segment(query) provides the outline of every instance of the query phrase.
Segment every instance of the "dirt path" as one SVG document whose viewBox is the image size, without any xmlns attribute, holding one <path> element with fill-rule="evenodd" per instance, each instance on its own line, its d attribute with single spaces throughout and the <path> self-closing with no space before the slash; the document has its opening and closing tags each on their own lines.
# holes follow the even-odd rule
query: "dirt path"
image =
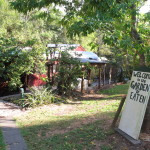
<svg viewBox="0 0 150 150">
<path fill-rule="evenodd" d="M 16 123 L 14 119 L 12 118 L 15 116 L 21 115 L 22 113 L 21 108 L 11 103 L 6 102 L 1 100 L 0 103 L 0 126 L 2 130 L 4 141 L 6 145 L 6 150 L 27 150 L 27 146 L 21 134 L 20 135 L 20 130 L 16 125 Z"/>
<path fill-rule="evenodd" d="M 17 116 L 22 114 L 24 112 L 20 109 L 22 108 L 12 103 L 1 100 L 0 101 L 0 109 L 1 107 L 0 112 L 0 117 L 12 117 Z"/>
</svg>

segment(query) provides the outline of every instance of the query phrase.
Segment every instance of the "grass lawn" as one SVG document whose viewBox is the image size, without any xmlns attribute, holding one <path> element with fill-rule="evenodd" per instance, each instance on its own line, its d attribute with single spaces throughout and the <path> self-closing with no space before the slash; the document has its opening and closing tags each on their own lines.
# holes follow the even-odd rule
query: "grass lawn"
<svg viewBox="0 0 150 150">
<path fill-rule="evenodd" d="M 122 95 L 127 93 L 128 85 L 119 85 L 110 89 L 101 91 L 97 94 L 86 95 L 82 97 L 80 101 L 71 101 L 66 104 L 53 104 L 45 106 L 35 108 L 26 112 L 21 116 L 16 118 L 17 123 L 20 128 L 23 135 L 27 143 L 29 150 L 100 150 L 98 149 L 105 150 L 113 150 L 111 149 L 117 150 L 117 146 L 118 146 L 114 131 L 110 127 L 111 123 L 113 119 L 115 113 L 118 107 Z M 125 145 L 122 146 L 125 148 Z"/>
<path fill-rule="evenodd" d="M 5 150 L 5 145 L 3 139 L 3 137 L 1 129 L 0 130 L 0 150 Z"/>
<path fill-rule="evenodd" d="M 127 90 L 129 86 L 129 84 L 120 84 L 122 85 L 118 85 L 112 88 L 106 90 L 100 91 L 99 92 L 99 93 L 104 94 L 110 95 L 109 98 L 110 96 L 113 97 L 118 96 L 119 97 L 124 94 L 127 94 Z"/>
</svg>

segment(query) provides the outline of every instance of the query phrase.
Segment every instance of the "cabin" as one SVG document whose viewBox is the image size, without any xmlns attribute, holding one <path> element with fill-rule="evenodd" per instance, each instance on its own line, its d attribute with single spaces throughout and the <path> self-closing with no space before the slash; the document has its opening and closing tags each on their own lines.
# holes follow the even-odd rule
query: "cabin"
<svg viewBox="0 0 150 150">
<path fill-rule="evenodd" d="M 44 85 L 47 83 L 43 81 L 42 78 L 47 77 L 51 85 L 55 84 L 54 83 L 54 79 L 53 77 L 56 72 L 57 72 L 57 68 L 59 63 L 59 58 L 61 57 L 61 53 L 59 52 L 66 51 L 74 58 L 76 58 L 82 63 L 88 63 L 93 66 L 97 68 L 98 70 L 97 84 L 97 88 L 100 88 L 102 84 L 103 86 L 105 83 L 105 70 L 106 66 L 108 63 L 109 62 L 107 58 L 103 57 L 100 57 L 96 54 L 92 52 L 86 51 L 81 45 L 75 44 L 48 44 L 47 46 L 47 50 L 44 56 L 46 60 L 47 72 L 47 74 L 37 75 L 38 74 L 29 75 L 27 85 L 30 86 L 39 86 Z M 88 77 L 82 77 L 82 79 L 79 79 L 80 83 L 80 85 L 76 88 L 80 88 L 81 92 L 82 92 L 87 89 L 90 84 L 91 76 L 91 71 L 93 70 L 88 69 L 87 71 L 86 69 L 84 70 L 88 72 Z M 56 59 L 56 61 L 51 61 L 52 59 Z M 103 74 L 102 72 L 103 69 Z M 103 81 L 102 80 L 103 77 Z M 101 83 L 103 82 L 103 84 Z"/>
</svg>

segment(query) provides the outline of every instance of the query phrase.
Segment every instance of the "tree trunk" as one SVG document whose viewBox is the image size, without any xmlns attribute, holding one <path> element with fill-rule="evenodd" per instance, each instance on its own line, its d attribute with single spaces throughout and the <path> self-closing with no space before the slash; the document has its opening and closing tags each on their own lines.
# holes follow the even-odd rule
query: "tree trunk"
<svg viewBox="0 0 150 150">
<path fill-rule="evenodd" d="M 104 72 L 103 77 L 103 87 L 105 85 L 106 77 L 106 65 L 105 63 L 103 70 L 103 74 Z"/>
<path fill-rule="evenodd" d="M 139 63 L 140 61 L 139 65 L 141 66 L 145 66 L 146 65 L 145 62 L 145 56 L 143 51 L 142 53 L 143 42 L 141 37 L 137 30 L 136 25 L 137 25 L 136 10 L 136 6 L 134 3 L 131 7 L 132 11 L 131 16 L 131 37 L 135 45 L 141 45 L 141 49 L 137 50 L 137 52 L 136 52 L 139 56 Z"/>
<path fill-rule="evenodd" d="M 84 89 L 84 75 L 82 76 L 81 85 L 81 93 L 83 93 Z"/>
<path fill-rule="evenodd" d="M 139 63 L 140 67 L 144 67 L 146 65 L 145 62 L 145 55 L 143 54 L 139 54 L 140 60 L 139 58 Z"/>
<path fill-rule="evenodd" d="M 140 45 L 141 49 L 139 50 L 137 50 L 137 54 L 139 55 L 139 63 L 140 67 L 142 67 L 146 66 L 145 59 L 145 57 L 144 52 L 141 51 L 143 46 L 143 42 L 141 37 L 136 27 L 137 23 L 136 12 L 136 6 L 134 3 L 131 7 L 132 12 L 131 13 L 131 37 L 135 45 Z M 143 123 L 143 128 L 142 126 L 143 132 L 148 133 L 150 133 L 150 101 L 147 107 L 146 114 L 145 112 L 145 117 Z"/>
<path fill-rule="evenodd" d="M 145 133 L 146 133 L 150 134 L 150 98 L 148 104 L 146 111 L 143 123 L 142 127 L 142 131 Z"/>
</svg>

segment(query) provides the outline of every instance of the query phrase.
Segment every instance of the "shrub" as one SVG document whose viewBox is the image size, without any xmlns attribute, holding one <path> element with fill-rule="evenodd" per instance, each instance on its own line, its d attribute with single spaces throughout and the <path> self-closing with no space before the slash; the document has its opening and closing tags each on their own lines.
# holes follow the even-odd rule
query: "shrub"
<svg viewBox="0 0 150 150">
<path fill-rule="evenodd" d="M 14 103 L 16 103 L 24 108 L 25 107 L 33 107 L 42 105 L 47 104 L 53 103 L 59 100 L 53 95 L 55 94 L 52 94 L 51 90 L 50 90 L 46 88 L 39 88 L 35 87 L 37 88 L 31 88 L 31 93 L 27 93 L 25 94 L 25 98 L 18 100 Z"/>
<path fill-rule="evenodd" d="M 13 38 L 1 37 L 0 35 L 0 82 L 2 83 L 6 83 L 10 91 L 14 91 L 18 88 L 22 87 L 21 76 L 24 74 L 29 74 L 35 71 L 36 69 L 36 72 L 43 72 L 45 67 L 45 62 L 43 59 L 42 55 L 43 47 L 38 46 L 37 48 L 37 45 L 32 45 L 32 50 L 30 49 L 25 49 L 25 44 L 20 45 L 18 39 Z"/>
</svg>

